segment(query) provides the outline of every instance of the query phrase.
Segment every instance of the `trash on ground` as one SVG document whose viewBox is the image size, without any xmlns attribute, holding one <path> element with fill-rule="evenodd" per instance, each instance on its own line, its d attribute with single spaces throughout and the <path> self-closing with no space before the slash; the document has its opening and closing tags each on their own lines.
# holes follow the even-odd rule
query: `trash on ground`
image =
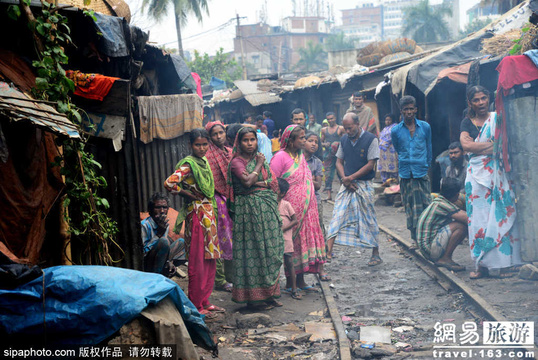
<svg viewBox="0 0 538 360">
<path fill-rule="evenodd" d="M 372 326 L 366 326 L 360 328 L 360 337 L 361 341 L 367 341 L 376 342 L 390 344 L 391 342 L 391 331 L 390 327 Z"/>
<path fill-rule="evenodd" d="M 328 340 L 336 340 L 336 334 L 333 327 L 332 323 L 314 322 L 305 322 L 305 332 L 313 334 L 309 341 Z"/>
</svg>

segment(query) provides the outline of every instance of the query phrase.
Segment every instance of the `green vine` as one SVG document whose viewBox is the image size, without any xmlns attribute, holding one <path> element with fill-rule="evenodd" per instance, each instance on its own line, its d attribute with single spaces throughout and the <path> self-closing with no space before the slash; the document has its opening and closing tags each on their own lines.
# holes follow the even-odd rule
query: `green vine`
<svg viewBox="0 0 538 360">
<path fill-rule="evenodd" d="M 117 224 L 105 212 L 111 207 L 105 198 L 98 196 L 99 190 L 107 186 L 106 179 L 98 174 L 102 166 L 94 159 L 93 155 L 85 150 L 88 139 L 79 109 L 72 103 L 69 93 L 75 90 L 74 82 L 67 77 L 63 67 L 68 64 L 68 58 L 63 48 L 71 43 L 70 30 L 67 17 L 61 15 L 55 5 L 42 0 L 42 9 L 39 15 L 32 19 L 33 14 L 29 9 L 29 0 L 22 0 L 19 5 L 11 5 L 8 10 L 9 17 L 16 19 L 21 15 L 20 5 L 28 16 L 28 24 L 34 35 L 38 57 L 32 64 L 37 73 L 36 86 L 33 90 L 34 98 L 56 102 L 57 110 L 78 126 L 81 140 L 64 139 L 62 143 L 63 153 L 51 166 L 61 166 L 60 173 L 65 176 L 66 188 L 66 195 L 63 206 L 68 210 L 65 215 L 71 235 L 81 243 L 81 247 L 79 263 L 102 265 L 109 265 L 114 262 L 109 251 L 109 244 L 113 244 L 121 250 L 115 240 L 118 230 Z M 93 12 L 85 10 L 85 15 L 93 18 Z"/>
</svg>

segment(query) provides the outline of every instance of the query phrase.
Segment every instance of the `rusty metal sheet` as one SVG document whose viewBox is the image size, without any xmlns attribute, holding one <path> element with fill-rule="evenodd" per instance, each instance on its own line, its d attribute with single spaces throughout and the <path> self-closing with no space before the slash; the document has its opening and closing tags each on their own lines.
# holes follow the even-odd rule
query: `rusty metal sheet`
<svg viewBox="0 0 538 360">
<path fill-rule="evenodd" d="M 77 130 L 77 126 L 64 116 L 58 112 L 52 107 L 43 102 L 31 98 L 17 89 L 4 82 L 0 82 L 0 113 L 15 121 L 24 120 L 28 120 L 39 126 L 51 131 L 74 138 L 81 138 Z"/>
</svg>

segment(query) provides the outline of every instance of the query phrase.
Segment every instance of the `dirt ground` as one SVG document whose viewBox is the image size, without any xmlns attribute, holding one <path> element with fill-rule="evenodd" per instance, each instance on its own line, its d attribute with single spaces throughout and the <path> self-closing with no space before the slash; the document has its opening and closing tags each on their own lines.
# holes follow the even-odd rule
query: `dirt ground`
<svg viewBox="0 0 538 360">
<path fill-rule="evenodd" d="M 309 340 L 305 332 L 305 323 L 319 323 L 332 324 L 321 289 L 314 274 L 305 275 L 306 282 L 314 286 L 320 292 L 312 293 L 302 292 L 303 300 L 293 300 L 289 294 L 283 292 L 280 300 L 284 306 L 261 311 L 253 311 L 246 308 L 244 304 L 238 304 L 231 301 L 231 293 L 223 291 L 214 290 L 209 300 L 214 304 L 226 309 L 226 313 L 220 314 L 217 319 L 206 321 L 219 345 L 219 359 L 243 360 L 266 359 L 287 359 L 292 357 L 296 359 L 337 359 L 337 340 Z M 255 320 L 251 326 L 246 328 L 238 328 L 238 318 L 240 322 L 248 314 L 268 315 L 270 323 Z M 211 353 L 198 349 L 201 356 L 205 359 L 211 359 Z M 185 292 L 187 288 L 186 278 L 177 281 Z M 285 279 L 281 274 L 281 289 L 285 284 Z M 254 330 L 260 331 L 261 335 L 249 334 L 249 329 L 251 334 Z M 181 269 L 186 272 L 186 267 Z"/>
<path fill-rule="evenodd" d="M 403 251 L 395 241 L 381 233 L 379 237 L 380 253 L 384 263 L 375 267 L 366 266 L 372 250 L 335 245 L 335 259 L 326 268 L 332 278 L 331 289 L 351 345 L 353 358 L 405 359 L 431 359 L 434 345 L 434 326 L 437 322 L 456 325 L 459 330 L 464 322 L 476 323 L 481 334 L 482 320 L 480 311 L 458 292 L 448 292 L 419 268 L 412 257 Z M 282 294 L 283 307 L 255 312 L 231 301 L 231 293 L 215 290 L 210 298 L 213 303 L 228 310 L 216 319 L 207 322 L 219 346 L 219 359 L 339 359 L 338 344 L 333 334 L 322 340 L 309 337 L 305 331 L 305 323 L 331 327 L 331 321 L 322 293 L 303 293 L 303 300 L 294 300 L 287 293 Z M 538 321 L 537 283 L 518 279 L 482 279 L 471 281 L 466 270 L 458 275 L 509 319 L 520 321 Z M 409 240 L 409 233 L 405 227 L 405 214 L 402 207 L 376 206 L 378 222 Z M 389 328 L 391 345 L 376 344 L 376 349 L 366 349 L 359 339 L 361 330 L 373 326 Z M 460 245 L 453 258 L 468 268 L 472 268 L 468 246 Z M 324 202 L 324 222 L 327 227 L 332 215 L 332 204 Z M 307 274 L 306 281 L 321 290 L 316 277 Z M 198 349 L 203 358 L 210 359 L 211 353 Z M 242 327 L 247 316 L 255 316 L 254 320 Z M 178 282 L 186 291 L 186 279 Z M 281 275 L 281 288 L 286 280 Z M 339 186 L 335 186 L 334 199 Z"/>
<path fill-rule="evenodd" d="M 471 280 L 468 273 L 474 269 L 474 263 L 471 258 L 468 242 L 465 240 L 456 250 L 453 256 L 454 260 L 462 265 L 466 266 L 466 271 L 456 273 L 457 276 L 463 280 L 490 304 L 494 306 L 497 310 L 509 320 L 520 321 L 538 321 L 538 301 L 536 301 L 538 294 L 538 282 L 534 281 L 519 279 L 516 275 L 512 278 L 504 279 L 497 279 L 487 278 Z M 407 240 L 411 241 L 408 229 L 406 229 L 405 214 L 402 207 L 398 208 L 387 206 L 376 206 L 378 222 L 399 234 Z"/>
</svg>

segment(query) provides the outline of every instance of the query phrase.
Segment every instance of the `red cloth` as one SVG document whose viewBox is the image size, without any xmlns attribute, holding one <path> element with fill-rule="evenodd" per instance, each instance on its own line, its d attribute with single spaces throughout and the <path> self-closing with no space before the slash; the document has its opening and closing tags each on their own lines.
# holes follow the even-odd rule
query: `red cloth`
<svg viewBox="0 0 538 360">
<path fill-rule="evenodd" d="M 503 97 L 508 95 L 510 90 L 515 86 L 530 82 L 538 79 L 538 69 L 529 57 L 525 55 L 519 55 L 515 56 L 508 56 L 502 59 L 496 69 L 499 73 L 499 76 L 496 99 L 496 111 L 501 120 L 501 126 L 496 126 L 495 139 L 497 143 L 499 139 L 502 146 L 501 153 L 504 166 L 506 171 L 510 171 L 511 167 L 509 162 L 508 149 L 508 144 Z"/>
<path fill-rule="evenodd" d="M 196 91 L 199 96 L 199 97 L 203 99 L 203 96 L 201 86 L 201 80 L 200 76 L 196 73 L 195 72 L 191 72 L 191 74 L 195 82 L 197 87 Z"/>
<path fill-rule="evenodd" d="M 43 251 L 53 251 L 60 241 L 58 233 L 46 228 L 46 218 L 65 186 L 58 167 L 49 166 L 59 154 L 55 141 L 56 137 L 50 133 L 33 126 L 7 122 L 2 122 L 2 130 L 6 139 L 9 156 L 6 163 L 0 162 L 0 228 L 0 250 L 10 258 L 17 257 L 22 261 L 37 265 L 46 255 L 42 253 L 42 248 L 48 229 L 52 247 Z M 49 256 L 57 254 L 49 253 Z"/>
<path fill-rule="evenodd" d="M 68 70 L 65 75 L 75 82 L 75 89 L 74 94 L 85 98 L 102 101 L 107 96 L 115 81 L 120 78 L 110 77 L 98 74 L 87 74 L 76 71 Z"/>
<path fill-rule="evenodd" d="M 210 305 L 209 298 L 213 289 L 216 271 L 216 259 L 205 259 L 204 242 L 204 232 L 199 220 L 193 218 L 192 225 L 192 236 L 190 244 L 188 263 L 188 297 L 196 308 L 200 311 Z M 194 211 L 188 216 L 197 216 Z"/>
<path fill-rule="evenodd" d="M 223 150 L 215 145 L 210 140 L 208 152 L 205 154 L 213 174 L 216 192 L 217 192 L 227 198 L 230 196 L 231 188 L 227 182 L 227 169 L 232 157 L 232 149 L 225 146 Z M 211 133 L 211 129 L 215 126 L 220 124 L 225 130 L 225 126 L 219 120 L 214 122 L 209 122 L 205 127 L 208 133 Z"/>
</svg>

